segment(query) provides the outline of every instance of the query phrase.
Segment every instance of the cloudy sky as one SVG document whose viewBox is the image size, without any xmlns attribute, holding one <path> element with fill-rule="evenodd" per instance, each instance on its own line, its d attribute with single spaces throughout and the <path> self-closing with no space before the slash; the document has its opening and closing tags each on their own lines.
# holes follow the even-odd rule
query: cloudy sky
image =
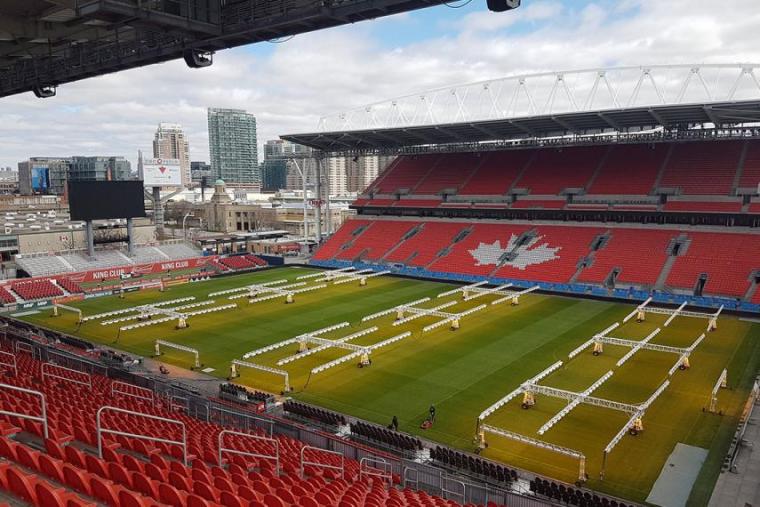
<svg viewBox="0 0 760 507">
<path fill-rule="evenodd" d="M 159 122 L 181 123 L 188 135 L 192 160 L 209 160 L 206 107 L 243 108 L 257 115 L 259 142 L 287 133 L 315 130 L 321 116 L 381 100 L 433 88 L 527 72 L 608 66 L 665 63 L 715 63 L 760 62 L 760 11 L 755 0 L 594 0 L 525 0 L 518 10 L 498 14 L 486 11 L 485 0 L 474 0 L 456 9 L 458 3 L 298 36 L 281 44 L 265 43 L 216 53 L 213 67 L 191 71 L 183 62 L 170 62 L 61 86 L 55 98 L 41 100 L 27 94 L 0 99 L 0 167 L 16 167 L 17 162 L 31 156 L 122 155 L 135 163 L 138 149 L 150 153 L 153 133 Z"/>
</svg>

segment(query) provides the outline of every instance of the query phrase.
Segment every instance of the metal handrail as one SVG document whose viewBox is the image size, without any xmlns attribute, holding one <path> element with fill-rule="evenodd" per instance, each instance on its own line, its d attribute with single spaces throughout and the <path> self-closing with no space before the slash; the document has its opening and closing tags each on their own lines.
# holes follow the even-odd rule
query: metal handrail
<svg viewBox="0 0 760 507">
<path fill-rule="evenodd" d="M 148 401 L 151 403 L 155 403 L 154 391 L 150 389 L 141 387 L 135 385 L 122 382 L 118 381 L 113 381 L 111 385 L 111 396 L 113 397 L 118 394 L 143 400 Z M 150 393 L 150 396 L 143 396 L 128 391 L 118 390 L 117 389 L 118 386 L 125 386 L 129 388 Z"/>
<path fill-rule="evenodd" d="M 217 405 L 209 407 L 209 411 L 217 411 L 227 413 L 232 415 L 236 417 L 242 417 L 246 418 L 246 424 L 250 420 L 258 421 L 267 425 L 268 429 L 268 432 L 270 439 L 273 435 L 274 421 L 265 418 L 259 417 L 254 416 L 246 413 L 236 412 L 227 409 Z M 246 429 L 250 429 L 250 427 L 246 425 Z M 209 418 L 210 420 L 210 413 Z M 221 416 L 220 421 L 221 423 Z"/>
<path fill-rule="evenodd" d="M 341 478 L 345 478 L 345 457 L 342 453 L 311 446 L 302 446 L 300 454 L 301 459 L 300 462 L 300 474 L 302 478 L 305 478 L 305 465 L 315 466 L 316 467 L 337 470 L 341 471 Z M 305 461 L 305 452 L 307 449 L 340 457 L 341 466 L 338 466 L 317 462 Z"/>
<path fill-rule="evenodd" d="M 382 480 L 387 480 L 392 486 L 392 473 L 391 464 L 386 460 L 380 457 L 364 457 L 360 459 L 360 471 L 359 475 L 361 479 L 365 477 L 378 477 Z M 378 464 L 383 467 L 379 469 Z"/>
<path fill-rule="evenodd" d="M 92 376 L 88 373 L 58 365 L 53 363 L 43 363 L 41 366 L 41 375 L 44 381 L 46 376 L 77 384 L 86 386 L 92 389 Z M 70 378 L 47 371 L 46 372 L 46 367 L 52 367 L 83 375 L 87 378 L 87 382 Z"/>
<path fill-rule="evenodd" d="M 42 392 L 6 384 L 0 382 L 0 388 L 4 388 L 33 395 L 39 397 L 41 401 L 41 416 L 36 416 L 3 410 L 0 410 L 0 414 L 18 417 L 22 419 L 26 419 L 43 423 L 44 438 L 48 438 L 49 433 L 48 431 L 47 410 L 45 396 Z"/>
<path fill-rule="evenodd" d="M 405 489 L 411 483 L 415 484 L 414 488 L 415 490 L 419 489 L 419 470 L 405 466 L 403 469 L 402 478 L 402 484 Z M 414 472 L 414 479 L 411 478 L 409 472 Z"/>
<path fill-rule="evenodd" d="M 183 409 L 189 414 L 190 401 L 188 397 L 181 396 L 177 395 L 171 395 L 168 397 L 169 401 L 169 410 L 174 412 L 175 408 Z M 182 403 L 177 403 L 176 401 L 184 402 Z"/>
<path fill-rule="evenodd" d="M 453 495 L 462 498 L 461 503 L 464 504 L 466 503 L 466 488 L 465 483 L 457 479 L 447 477 L 442 470 L 440 476 L 441 485 L 441 489 L 444 498 L 449 499 L 449 495 Z M 447 489 L 447 483 L 449 481 L 459 485 L 461 485 L 461 493 L 455 492 L 457 491 Z"/>
<path fill-rule="evenodd" d="M 18 376 L 18 371 L 15 354 L 3 351 L 0 351 L 0 367 L 4 366 L 12 368 L 14 372 L 14 376 Z M 6 363 L 1 361 L 4 356 L 10 356 L 12 359 L 12 363 Z"/>
<path fill-rule="evenodd" d="M 182 447 L 183 453 L 183 464 L 188 467 L 187 450 L 187 430 L 184 422 L 177 420 L 129 410 L 111 406 L 103 406 L 97 411 L 96 418 L 96 423 L 98 450 L 98 454 L 99 458 L 103 459 L 102 446 L 102 434 L 109 434 L 157 442 L 161 442 Z M 158 421 L 166 422 L 179 425 L 182 429 L 182 441 L 177 441 L 163 438 L 144 435 L 103 428 L 101 422 L 102 413 L 108 410 L 123 414 L 132 415 Z"/>
<path fill-rule="evenodd" d="M 218 460 L 219 466 L 223 466 L 223 452 L 227 452 L 233 454 L 267 459 L 275 461 L 275 474 L 279 474 L 280 467 L 279 466 L 279 440 L 231 430 L 224 430 L 219 433 L 218 440 Z M 249 438 L 255 440 L 264 442 L 274 444 L 275 455 L 262 454 L 248 451 L 242 451 L 235 449 L 223 447 L 223 441 L 224 435 L 235 435 Z"/>
<path fill-rule="evenodd" d="M 28 353 L 34 357 L 34 347 L 30 344 L 24 341 L 17 340 L 15 343 L 15 352 L 19 353 L 17 352 L 23 351 Z"/>
</svg>

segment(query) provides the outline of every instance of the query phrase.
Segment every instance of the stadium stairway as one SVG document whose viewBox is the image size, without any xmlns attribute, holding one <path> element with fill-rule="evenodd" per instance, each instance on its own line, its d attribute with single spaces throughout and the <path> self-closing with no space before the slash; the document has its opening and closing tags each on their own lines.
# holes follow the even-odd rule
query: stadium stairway
<svg viewBox="0 0 760 507">
<path fill-rule="evenodd" d="M 751 302 L 756 304 L 760 304 L 760 282 L 758 282 L 754 284 L 754 288 L 749 289 L 754 291 L 752 295 L 750 300 Z"/>
<path fill-rule="evenodd" d="M 258 506 L 275 507 L 349 507 L 389 505 L 395 507 L 457 507 L 458 503 L 396 486 L 400 479 L 394 476 L 391 485 L 380 478 L 361 475 L 359 462 L 345 459 L 345 473 L 318 465 L 339 466 L 334 456 L 304 447 L 304 443 L 284 435 L 276 435 L 270 440 L 236 436 L 225 441 L 228 447 L 244 454 L 228 454 L 219 464 L 218 439 L 223 427 L 192 418 L 159 399 L 153 400 L 140 388 L 122 382 L 114 392 L 114 380 L 98 375 L 87 378 L 81 373 L 63 369 L 56 370 L 57 378 L 41 376 L 42 363 L 22 352 L 15 354 L 18 373 L 7 372 L 3 380 L 6 384 L 43 393 L 47 404 L 48 436 L 40 422 L 5 414 L 0 417 L 0 489 L 32 505 L 74 507 L 100 504 L 122 507 L 147 507 L 157 505 L 201 507 L 222 505 L 226 507 Z M 0 392 L 0 406 L 4 411 L 33 415 L 40 402 L 34 395 L 2 388 Z M 120 433 L 103 433 L 102 458 L 97 453 L 96 414 L 104 405 L 134 412 L 117 415 L 109 410 L 102 412 L 101 426 Z M 183 448 L 166 440 L 182 441 L 178 422 L 183 423 L 187 437 L 187 465 L 183 463 Z M 279 449 L 279 468 L 269 459 L 245 454 L 274 455 L 274 441 Z M 315 464 L 303 466 L 304 477 L 300 473 L 302 452 Z M 263 430 L 254 430 L 250 435 L 263 438 L 267 435 Z"/>
<path fill-rule="evenodd" d="M 736 193 L 742 181 L 743 177 L 744 169 L 750 144 L 749 141 L 744 141 L 739 157 L 737 168 L 732 185 L 732 195 Z"/>
<path fill-rule="evenodd" d="M 654 285 L 654 288 L 658 290 L 664 290 L 666 286 L 666 282 L 679 255 L 685 254 L 688 248 L 690 241 L 685 233 L 681 233 L 671 241 L 667 248 L 668 256 Z M 676 244 L 679 244 L 679 248 L 678 255 L 673 253 Z"/>
<path fill-rule="evenodd" d="M 587 191 L 593 185 L 609 157 L 612 150 L 614 146 L 609 146 L 599 160 L 593 172 L 588 180 L 584 186 L 584 190 Z"/>
<path fill-rule="evenodd" d="M 56 257 L 61 263 L 65 265 L 68 270 L 72 272 L 76 271 L 73 265 L 66 259 L 62 256 L 56 256 Z"/>
<path fill-rule="evenodd" d="M 387 261 L 393 254 L 397 250 L 422 232 L 423 232 L 424 224 L 418 223 L 402 237 L 400 241 L 390 248 L 379 260 L 381 261 Z"/>
<path fill-rule="evenodd" d="M 760 283 L 756 282 L 751 284 L 744 296 L 744 299 L 748 301 L 757 302 L 756 299 L 760 300 L 760 297 L 755 298 L 758 292 L 758 286 L 760 286 Z M 760 276 L 760 271 L 754 276 Z"/>
</svg>

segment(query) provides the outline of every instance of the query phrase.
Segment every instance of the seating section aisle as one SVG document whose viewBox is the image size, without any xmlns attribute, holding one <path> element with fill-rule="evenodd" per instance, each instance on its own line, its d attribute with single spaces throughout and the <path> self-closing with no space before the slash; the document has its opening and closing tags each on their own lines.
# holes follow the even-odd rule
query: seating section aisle
<svg viewBox="0 0 760 507">
<path fill-rule="evenodd" d="M 593 259 L 590 266 L 581 270 L 577 281 L 581 283 L 602 283 L 614 268 L 621 269 L 616 282 L 649 287 L 656 282 L 668 257 L 668 245 L 682 231 L 637 228 L 501 223 L 469 223 L 431 220 L 420 222 L 393 220 L 375 220 L 350 248 L 339 253 L 336 259 L 353 260 L 364 251 L 364 259 L 379 260 L 387 253 L 383 261 L 425 268 L 432 272 L 485 276 L 557 283 L 569 283 L 585 256 Z M 673 288 L 693 290 L 700 274 L 706 273 L 708 278 L 704 294 L 743 297 L 749 287 L 751 274 L 756 270 L 760 271 L 760 234 L 710 233 L 689 231 L 685 237 L 692 241 L 685 253 L 676 259 L 665 284 Z M 604 246 L 592 253 L 594 241 L 604 233 L 610 233 L 610 238 Z M 332 252 L 337 248 L 332 242 L 345 237 L 341 231 L 322 248 Z M 462 239 L 452 244 L 453 239 L 470 226 L 472 231 Z M 420 231 L 401 242 L 406 233 L 421 225 Z M 451 247 L 444 255 L 437 257 L 446 247 Z M 324 258 L 320 251 L 315 258 Z"/>
<path fill-rule="evenodd" d="M 404 242 L 386 257 L 385 261 L 403 263 L 407 265 L 424 266 L 432 262 L 443 249 L 450 245 L 453 240 L 460 232 L 465 230 L 470 225 L 462 223 L 427 222 L 419 232 Z"/>
<path fill-rule="evenodd" d="M 741 176 L 738 187 L 740 188 L 757 189 L 760 184 L 760 142 L 748 142 Z"/>
<path fill-rule="evenodd" d="M 639 145 L 634 144 L 613 146 L 588 191 L 589 194 L 608 195 L 612 194 L 643 195 L 649 194 L 652 190 L 669 148 L 667 144 Z"/>
<path fill-rule="evenodd" d="M 12 285 L 12 290 L 21 297 L 26 300 L 31 300 L 64 296 L 63 291 L 48 279 L 43 279 L 41 280 L 33 280 L 17 282 Z"/>
<path fill-rule="evenodd" d="M 603 283 L 614 268 L 621 269 L 616 280 L 624 283 L 654 285 L 668 257 L 667 248 L 673 238 L 678 235 L 677 231 L 661 231 L 646 229 L 619 229 L 611 230 L 611 236 L 604 246 L 593 254 L 593 265 L 582 270 L 578 282 Z"/>
<path fill-rule="evenodd" d="M 92 379 L 92 387 L 41 377 L 41 364 L 25 354 L 17 354 L 18 375 L 5 377 L 5 382 L 16 386 L 43 392 L 46 398 L 50 433 L 45 439 L 41 423 L 6 415 L 1 416 L 0 454 L 6 459 L 0 466 L 0 488 L 33 505 L 71 507 L 100 504 L 116 507 L 149 507 L 157 503 L 177 507 L 245 506 L 356 507 L 367 505 L 454 507 L 460 504 L 419 492 L 390 486 L 382 480 L 359 476 L 359 462 L 346 458 L 344 476 L 338 470 L 306 465 L 301 478 L 300 469 L 302 449 L 308 460 L 338 466 L 339 458 L 305 448 L 302 442 L 283 435 L 273 435 L 279 450 L 279 470 L 271 459 L 227 452 L 221 465 L 218 456 L 218 439 L 223 427 L 192 418 L 177 410 L 172 411 L 160 401 L 156 403 L 111 392 L 111 379 L 95 375 Z M 178 445 L 121 435 L 103 434 L 103 458 L 97 456 L 96 411 L 106 405 L 179 421 L 186 427 L 190 467 L 183 464 L 182 448 Z M 105 411 L 102 417 L 102 427 L 171 441 L 181 436 L 182 430 L 179 424 L 148 419 L 144 417 Z M 33 396 L 4 389 L 0 393 L 0 407 L 4 410 L 33 414 L 40 401 Z M 274 456 L 274 442 L 229 435 L 223 439 L 228 449 Z M 80 374 L 61 371 L 62 375 L 71 378 Z M 264 430 L 256 430 L 252 435 L 265 436 Z M 124 391 L 139 389 L 123 384 Z M 33 449 L 32 443 L 45 451 Z"/>
<path fill-rule="evenodd" d="M 0 286 L 0 302 L 8 304 L 9 303 L 14 303 L 16 302 L 16 298 L 9 291 L 6 287 L 7 286 Z"/>
<path fill-rule="evenodd" d="M 252 269 L 252 268 L 265 266 L 266 262 L 262 259 L 253 255 L 247 254 L 241 256 L 241 255 L 226 257 L 219 260 L 221 264 L 233 270 L 246 269 Z"/>
<path fill-rule="evenodd" d="M 366 220 L 353 219 L 345 222 L 315 254 L 313 259 L 320 260 L 325 260 L 333 258 L 341 249 L 345 245 L 354 238 L 354 235 L 361 229 L 368 226 L 371 222 Z"/>
<path fill-rule="evenodd" d="M 349 247 L 339 252 L 335 258 L 346 260 L 353 260 L 359 256 L 364 260 L 378 260 L 400 241 L 403 236 L 419 223 L 415 222 L 388 221 L 383 223 L 374 222 L 356 238 L 353 244 Z"/>
<path fill-rule="evenodd" d="M 494 276 L 502 278 L 514 278 L 546 282 L 567 283 L 578 268 L 579 261 L 589 253 L 593 239 L 601 233 L 602 229 L 590 227 L 540 226 L 535 229 L 537 235 L 524 246 L 517 249 L 514 258 L 506 262 L 495 272 Z"/>
<path fill-rule="evenodd" d="M 388 194 L 397 192 L 400 189 L 407 189 L 411 191 L 418 185 L 436 163 L 439 159 L 439 155 L 420 155 L 414 156 L 400 157 L 395 161 L 391 165 L 367 190 L 367 192 L 385 193 Z"/>
<path fill-rule="evenodd" d="M 180 243 L 155 246 L 136 246 L 134 256 L 128 256 L 126 252 L 118 250 L 97 250 L 94 258 L 90 258 L 87 254 L 71 252 L 57 255 L 39 255 L 30 257 L 16 256 L 15 260 L 18 266 L 32 277 L 47 276 L 93 269 L 127 266 L 169 260 L 177 260 L 188 259 L 201 256 L 201 251 L 188 244 Z M 60 246 L 65 249 L 65 244 Z"/>
<path fill-rule="evenodd" d="M 423 196 L 439 194 L 446 189 L 472 201 L 478 201 L 477 197 L 504 197 L 512 190 L 526 190 L 530 196 L 537 196 L 538 202 L 528 203 L 524 196 L 519 196 L 513 208 L 539 207 L 552 208 L 551 203 L 545 204 L 546 196 L 560 196 L 564 189 L 585 189 L 585 194 L 592 196 L 610 196 L 610 202 L 620 201 L 619 196 L 648 196 L 661 189 L 675 189 L 677 195 L 726 197 L 735 195 L 733 187 L 741 164 L 741 175 L 737 182 L 739 189 L 756 189 L 760 183 L 760 141 L 714 141 L 640 144 L 509 150 L 478 153 L 457 153 L 434 155 L 401 156 L 366 190 L 375 194 L 392 194 L 406 188 L 409 199 L 407 205 L 432 206 Z M 694 199 L 699 206 L 690 206 L 672 201 L 665 206 L 665 211 L 722 211 L 741 212 L 740 205 L 722 203 L 708 204 L 712 199 Z M 358 206 L 398 206 L 397 200 L 385 196 L 373 199 L 361 198 L 354 203 Z M 628 199 L 629 206 L 638 204 Z"/>
<path fill-rule="evenodd" d="M 680 188 L 685 195 L 727 195 L 731 193 L 734 179 L 743 147 L 743 143 L 738 141 L 724 141 L 720 142 L 691 142 L 674 144 L 670 158 L 658 187 L 665 188 Z"/>
<path fill-rule="evenodd" d="M 760 304 L 760 285 L 756 290 L 751 299 L 751 302 L 756 304 Z"/>
<path fill-rule="evenodd" d="M 688 237 L 691 241 L 684 255 L 678 257 L 666 282 L 671 287 L 690 289 L 694 288 L 701 274 L 707 274 L 707 281 L 704 288 L 704 294 L 743 297 L 749 288 L 751 273 L 755 270 L 760 270 L 760 235 L 698 232 L 689 232 Z"/>
<path fill-rule="evenodd" d="M 592 147 L 578 147 L 559 149 L 547 149 L 539 150 L 530 167 L 515 184 L 515 188 L 526 188 L 534 195 L 557 195 L 566 188 L 585 188 L 600 162 L 608 147 L 604 146 L 596 146 Z"/>
<path fill-rule="evenodd" d="M 486 276 L 495 269 L 502 256 L 509 251 L 511 244 L 515 242 L 520 235 L 531 228 L 527 225 L 489 224 L 474 224 L 471 233 L 465 238 L 456 244 L 449 253 L 432 263 L 428 269 L 435 272 L 459 273 L 473 275 Z"/>
<path fill-rule="evenodd" d="M 82 293 L 84 292 L 80 285 L 76 282 L 68 278 L 59 278 L 56 280 L 58 285 L 66 290 L 70 293 L 75 294 Z"/>
</svg>

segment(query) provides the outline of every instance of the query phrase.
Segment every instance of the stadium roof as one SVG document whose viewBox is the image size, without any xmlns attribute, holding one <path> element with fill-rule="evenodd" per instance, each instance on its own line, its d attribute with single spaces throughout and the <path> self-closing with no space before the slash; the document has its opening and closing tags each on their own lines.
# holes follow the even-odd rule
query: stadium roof
<svg viewBox="0 0 760 507">
<path fill-rule="evenodd" d="M 560 136 L 574 134 L 585 135 L 599 133 L 644 130 L 660 127 L 692 126 L 713 123 L 720 125 L 733 125 L 751 122 L 760 124 L 760 101 L 747 101 L 736 103 L 721 103 L 649 107 L 577 113 L 568 113 L 520 118 L 366 130 L 326 132 L 284 135 L 283 139 L 326 152 L 360 152 L 370 150 L 390 150 L 412 146 L 455 144 Z"/>
<path fill-rule="evenodd" d="M 756 64 L 732 64 L 728 65 L 685 65 L 611 68 L 523 75 L 438 89 L 376 103 L 322 118 L 317 132 L 282 135 L 283 139 L 327 152 L 390 151 L 404 147 L 472 143 L 619 132 L 638 132 L 653 129 L 689 128 L 708 125 L 722 127 L 760 123 L 760 83 L 755 74 Z"/>
<path fill-rule="evenodd" d="M 182 58 L 192 66 L 208 66 L 211 62 L 211 52 L 256 42 L 265 41 L 441 4 L 444 0 L 285 0 L 252 1 L 248 0 L 186 0 L 160 1 L 130 0 L 1 0 L 0 5 L 0 97 L 33 90 L 39 96 L 51 96 L 56 85 L 107 73 Z"/>
</svg>

